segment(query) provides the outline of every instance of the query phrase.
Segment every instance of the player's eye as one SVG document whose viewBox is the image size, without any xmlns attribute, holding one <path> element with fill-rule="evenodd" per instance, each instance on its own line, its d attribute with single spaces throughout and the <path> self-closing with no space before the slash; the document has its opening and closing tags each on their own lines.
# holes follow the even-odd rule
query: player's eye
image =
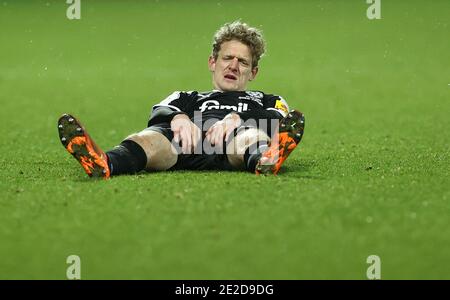
<svg viewBox="0 0 450 300">
<path fill-rule="evenodd" d="M 245 66 L 248 66 L 250 64 L 245 60 L 240 60 L 240 63 Z"/>
</svg>

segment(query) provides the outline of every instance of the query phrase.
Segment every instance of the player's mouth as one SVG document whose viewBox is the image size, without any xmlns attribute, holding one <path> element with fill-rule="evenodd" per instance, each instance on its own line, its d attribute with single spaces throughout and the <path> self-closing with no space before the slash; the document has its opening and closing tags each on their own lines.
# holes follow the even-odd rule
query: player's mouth
<svg viewBox="0 0 450 300">
<path fill-rule="evenodd" d="M 228 80 L 235 81 L 237 80 L 237 77 L 235 75 L 231 74 L 227 74 L 223 77 Z"/>
</svg>

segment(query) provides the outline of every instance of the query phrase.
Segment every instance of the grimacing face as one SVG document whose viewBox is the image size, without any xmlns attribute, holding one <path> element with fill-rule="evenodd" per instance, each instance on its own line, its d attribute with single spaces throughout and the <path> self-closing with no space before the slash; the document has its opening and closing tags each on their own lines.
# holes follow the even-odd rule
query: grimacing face
<svg viewBox="0 0 450 300">
<path fill-rule="evenodd" d="M 252 57 L 250 49 L 248 46 L 236 40 L 231 40 L 221 44 L 217 59 L 212 56 L 209 57 L 208 63 L 209 69 L 212 73 L 212 79 L 214 88 L 221 91 L 246 91 L 248 82 L 254 79 L 258 71 L 258 67 L 252 68 Z"/>
</svg>

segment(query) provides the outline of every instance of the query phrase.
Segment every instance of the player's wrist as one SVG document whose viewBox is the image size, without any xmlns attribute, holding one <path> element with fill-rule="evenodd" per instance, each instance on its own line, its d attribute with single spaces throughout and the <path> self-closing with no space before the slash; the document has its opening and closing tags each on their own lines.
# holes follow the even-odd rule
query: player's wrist
<svg viewBox="0 0 450 300">
<path fill-rule="evenodd" d="M 190 119 L 188 115 L 184 113 L 179 113 L 175 115 L 172 119 L 173 120 L 181 119 L 185 119 L 190 120 Z"/>
<path fill-rule="evenodd" d="M 242 120 L 241 120 L 240 116 L 236 113 L 233 112 L 226 115 L 224 119 L 230 119 L 234 121 L 236 123 L 240 124 Z"/>
</svg>

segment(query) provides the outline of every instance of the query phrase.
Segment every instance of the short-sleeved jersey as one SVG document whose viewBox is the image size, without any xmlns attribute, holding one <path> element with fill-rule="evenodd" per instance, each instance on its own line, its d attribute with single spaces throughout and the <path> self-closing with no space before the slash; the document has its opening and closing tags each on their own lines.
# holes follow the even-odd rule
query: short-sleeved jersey
<svg viewBox="0 0 450 300">
<path fill-rule="evenodd" d="M 244 122 L 250 119 L 260 120 L 263 119 L 280 119 L 286 116 L 289 110 L 288 105 L 284 99 L 278 95 L 266 94 L 260 91 L 235 91 L 223 92 L 215 90 L 214 91 L 204 92 L 191 91 L 189 92 L 175 92 L 159 103 L 153 106 L 152 114 L 147 126 L 170 121 L 177 114 L 183 113 L 188 115 L 192 119 L 194 116 L 194 112 L 201 112 L 203 121 L 213 118 L 221 120 L 229 113 L 234 112 L 238 114 Z"/>
</svg>

